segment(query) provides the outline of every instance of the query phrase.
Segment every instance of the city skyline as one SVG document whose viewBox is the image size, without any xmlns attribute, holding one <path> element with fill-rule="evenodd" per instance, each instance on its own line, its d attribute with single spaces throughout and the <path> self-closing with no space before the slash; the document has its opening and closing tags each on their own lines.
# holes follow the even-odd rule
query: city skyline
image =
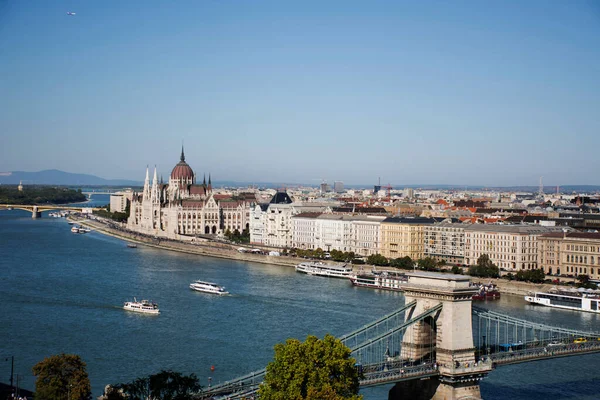
<svg viewBox="0 0 600 400">
<path fill-rule="evenodd" d="M 1 171 L 35 171 L 55 169 L 117 179 L 143 180 L 147 164 L 167 176 L 177 161 L 183 141 L 188 163 L 199 173 L 220 181 L 313 183 L 343 181 L 345 185 L 405 182 L 404 185 L 536 186 L 543 175 L 545 185 L 600 184 L 595 172 L 600 166 L 595 150 L 600 144 L 598 110 L 600 106 L 600 7 L 586 1 L 558 4 L 542 2 L 442 3 L 341 2 L 289 4 L 273 2 L 178 2 L 175 7 L 158 2 L 98 3 L 63 2 L 7 3 L 0 5 L 0 48 L 6 61 L 0 64 L 0 75 L 10 78 L 0 82 Z"/>
</svg>

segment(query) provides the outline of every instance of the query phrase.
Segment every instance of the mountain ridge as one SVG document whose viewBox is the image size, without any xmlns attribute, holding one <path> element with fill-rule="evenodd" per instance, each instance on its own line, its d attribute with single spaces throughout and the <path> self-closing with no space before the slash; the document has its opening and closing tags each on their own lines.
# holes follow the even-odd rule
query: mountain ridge
<svg viewBox="0 0 600 400">
<path fill-rule="evenodd" d="M 72 185 L 113 186 L 138 186 L 143 184 L 143 182 L 131 180 L 119 179 L 105 179 L 94 175 L 88 174 L 71 173 L 55 169 L 49 169 L 35 172 L 19 171 L 0 172 L 0 184 L 11 184 L 15 185 L 21 182 L 25 185 Z"/>
</svg>

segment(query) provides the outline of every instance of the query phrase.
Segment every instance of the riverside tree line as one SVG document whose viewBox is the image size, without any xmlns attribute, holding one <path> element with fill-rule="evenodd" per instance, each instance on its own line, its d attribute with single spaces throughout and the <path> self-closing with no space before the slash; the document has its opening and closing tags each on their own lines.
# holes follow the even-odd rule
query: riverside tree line
<svg viewBox="0 0 600 400">
<path fill-rule="evenodd" d="M 358 394 L 360 373 L 355 366 L 356 360 L 351 357 L 351 350 L 338 339 L 328 334 L 322 339 L 309 335 L 303 343 L 294 338 L 274 346 L 274 359 L 267 365 L 265 378 L 259 389 L 260 400 L 362 400 L 362 396 Z M 33 372 L 36 377 L 35 400 L 92 400 L 91 387 L 85 364 L 78 355 L 62 354 L 46 358 L 33 367 Z M 101 400 L 193 400 L 194 396 L 203 390 L 195 374 L 186 375 L 169 370 L 164 370 L 155 374 L 137 378 L 130 382 L 107 385 Z"/>
</svg>

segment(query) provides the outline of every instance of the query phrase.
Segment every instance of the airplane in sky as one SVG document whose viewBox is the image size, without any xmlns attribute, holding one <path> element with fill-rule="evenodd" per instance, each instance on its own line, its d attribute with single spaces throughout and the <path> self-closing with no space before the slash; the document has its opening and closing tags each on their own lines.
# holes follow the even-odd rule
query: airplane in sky
<svg viewBox="0 0 600 400">
<path fill-rule="evenodd" d="M 71 16 L 75 16 L 77 14 L 74 12 L 67 12 L 67 15 Z"/>
</svg>

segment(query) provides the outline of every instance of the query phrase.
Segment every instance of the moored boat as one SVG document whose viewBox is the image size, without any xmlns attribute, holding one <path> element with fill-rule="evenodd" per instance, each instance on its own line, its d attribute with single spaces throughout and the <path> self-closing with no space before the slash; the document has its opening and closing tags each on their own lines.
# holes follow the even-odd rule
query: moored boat
<svg viewBox="0 0 600 400">
<path fill-rule="evenodd" d="M 391 270 L 378 270 L 374 269 L 370 272 L 359 271 L 357 274 L 351 276 L 350 280 L 354 286 L 365 287 L 387 290 L 402 291 L 404 284 L 408 283 L 408 276 L 403 272 Z"/>
<path fill-rule="evenodd" d="M 137 248 L 137 244 L 133 243 L 128 243 L 127 246 L 129 248 Z"/>
<path fill-rule="evenodd" d="M 345 264 L 342 266 L 329 265 L 321 262 L 304 262 L 295 266 L 295 270 L 298 272 L 305 273 L 310 275 L 339 278 L 349 278 L 353 274 L 353 269 Z"/>
<path fill-rule="evenodd" d="M 220 286 L 214 283 L 198 280 L 196 280 L 190 284 L 190 288 L 196 291 L 213 294 L 221 295 L 225 295 L 229 294 L 222 285 Z"/>
<path fill-rule="evenodd" d="M 79 229 L 81 229 L 77 226 L 73 226 L 71 229 L 71 232 L 74 233 L 79 233 Z"/>
<path fill-rule="evenodd" d="M 523 297 L 528 303 L 556 308 L 596 313 L 600 313 L 600 290 L 585 289 L 561 290 L 554 288 L 546 292 L 533 292 Z"/>
<path fill-rule="evenodd" d="M 499 290 L 497 286 L 491 283 L 487 284 L 471 284 L 479 287 L 479 291 L 472 296 L 472 300 L 476 300 L 480 301 L 487 300 L 495 300 L 500 299 L 501 295 Z"/>
<path fill-rule="evenodd" d="M 124 310 L 131 311 L 140 313 L 151 314 L 159 314 L 160 312 L 157 304 L 151 301 L 147 300 L 141 300 L 139 303 L 135 297 L 133 302 L 125 302 L 123 306 Z"/>
</svg>

